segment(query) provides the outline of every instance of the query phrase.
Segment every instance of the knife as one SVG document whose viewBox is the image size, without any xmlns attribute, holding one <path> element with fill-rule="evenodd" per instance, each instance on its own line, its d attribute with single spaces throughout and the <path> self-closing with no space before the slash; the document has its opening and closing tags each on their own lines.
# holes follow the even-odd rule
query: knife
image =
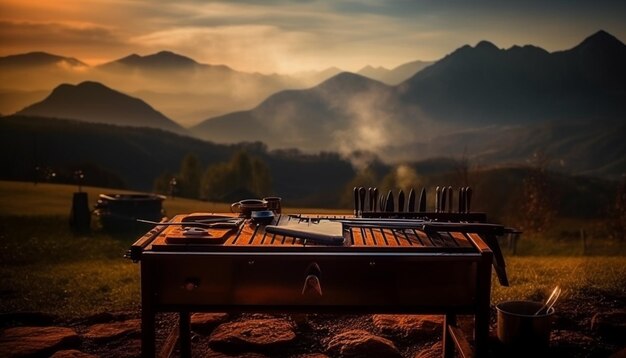
<svg viewBox="0 0 626 358">
<path fill-rule="evenodd" d="M 366 190 L 364 187 L 360 187 L 359 190 L 359 201 L 360 199 L 359 205 L 360 203 L 359 210 L 359 215 L 362 214 L 365 208 Z"/>
<path fill-rule="evenodd" d="M 420 196 L 418 208 L 418 212 L 426 212 L 426 199 L 427 201 L 426 193 L 426 189 L 424 186 L 421 191 Z"/>
<path fill-rule="evenodd" d="M 435 210 L 434 210 L 437 214 L 440 210 L 440 195 L 441 190 L 439 186 L 437 186 L 435 192 Z"/>
<path fill-rule="evenodd" d="M 385 201 L 385 211 L 388 212 L 393 212 L 395 208 L 393 194 L 391 190 L 389 190 L 388 194 Z"/>
<path fill-rule="evenodd" d="M 447 197 L 447 187 L 443 186 L 441 190 L 441 194 L 440 199 L 441 199 L 440 206 L 440 212 L 444 213 L 446 211 Z"/>
<path fill-rule="evenodd" d="M 465 211 L 465 192 L 466 188 L 464 187 L 460 187 L 459 190 L 458 213 L 464 213 Z"/>
<path fill-rule="evenodd" d="M 453 204 L 454 200 L 453 199 L 454 195 L 452 186 L 448 186 L 448 191 L 447 189 L 448 197 L 448 212 L 450 212 L 450 214 L 453 210 Z"/>
<path fill-rule="evenodd" d="M 407 212 L 415 212 L 415 193 L 413 188 L 411 188 L 409 193 L 408 196 Z"/>
<path fill-rule="evenodd" d="M 379 198 L 379 209 L 382 213 L 385 209 L 385 204 L 386 204 L 384 195 L 381 195 Z"/>
<path fill-rule="evenodd" d="M 369 187 L 367 191 L 368 203 L 367 211 L 374 211 L 373 208 L 373 188 L 371 187 Z"/>
<path fill-rule="evenodd" d="M 403 212 L 405 207 L 404 205 L 405 201 L 405 196 L 403 190 L 400 190 L 398 194 L 398 212 Z"/>
<path fill-rule="evenodd" d="M 378 197 L 378 191 L 377 187 L 374 187 L 373 190 L 373 194 L 372 203 L 373 203 L 372 207 L 372 211 L 376 212 L 377 211 Z"/>
<path fill-rule="evenodd" d="M 353 191 L 354 197 L 354 215 L 355 217 L 358 216 L 359 200 L 359 191 L 358 187 L 354 187 Z"/>
<path fill-rule="evenodd" d="M 472 190 L 470 186 L 466 187 L 466 191 L 465 196 L 466 194 L 465 207 L 466 213 L 470 213 L 471 211 L 471 210 Z"/>
</svg>

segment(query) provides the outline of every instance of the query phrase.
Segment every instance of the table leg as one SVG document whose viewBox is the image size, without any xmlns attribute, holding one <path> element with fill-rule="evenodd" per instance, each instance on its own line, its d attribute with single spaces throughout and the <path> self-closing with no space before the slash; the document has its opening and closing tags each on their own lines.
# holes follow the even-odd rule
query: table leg
<svg viewBox="0 0 626 358">
<path fill-rule="evenodd" d="M 454 357 L 455 351 L 455 344 L 450 332 L 449 327 L 451 325 L 456 325 L 456 318 L 457 318 L 455 314 L 450 314 L 446 313 L 444 317 L 443 328 L 443 358 L 450 358 Z"/>
<path fill-rule="evenodd" d="M 183 358 L 191 357 L 191 337 L 190 316 L 190 312 L 180 312 L 179 323 L 179 339 L 180 353 Z"/>
<path fill-rule="evenodd" d="M 146 272 L 148 271 L 146 263 L 142 263 L 141 266 L 141 355 L 145 358 L 151 358 L 155 357 L 155 313 L 152 292 L 152 281 L 149 274 Z"/>
<path fill-rule="evenodd" d="M 493 256 L 491 252 L 482 252 L 483 257 L 478 266 L 477 279 L 477 303 L 474 326 L 474 336 L 476 357 L 483 357 L 487 356 L 488 352 L 489 326 L 490 304 L 491 280 L 491 267 L 493 260 Z"/>
</svg>

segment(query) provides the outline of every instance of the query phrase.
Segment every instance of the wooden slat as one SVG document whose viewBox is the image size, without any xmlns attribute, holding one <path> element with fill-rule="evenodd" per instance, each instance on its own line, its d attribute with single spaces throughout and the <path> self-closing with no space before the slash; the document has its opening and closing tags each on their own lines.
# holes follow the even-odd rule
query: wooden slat
<svg viewBox="0 0 626 358">
<path fill-rule="evenodd" d="M 459 245 L 461 247 L 472 247 L 472 245 L 464 234 L 460 232 L 450 232 L 450 234 L 456 241 Z"/>
<path fill-rule="evenodd" d="M 416 236 L 412 233 L 412 230 L 402 229 L 404 230 L 399 230 L 397 234 L 398 236 L 399 242 L 399 246 L 412 246 L 414 245 L 413 240 L 418 240 L 413 238 Z"/>
</svg>

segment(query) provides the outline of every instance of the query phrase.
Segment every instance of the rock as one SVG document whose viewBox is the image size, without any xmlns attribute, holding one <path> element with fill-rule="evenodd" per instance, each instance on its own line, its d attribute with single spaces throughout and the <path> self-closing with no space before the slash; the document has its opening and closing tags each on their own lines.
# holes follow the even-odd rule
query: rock
<svg viewBox="0 0 626 358">
<path fill-rule="evenodd" d="M 96 324 L 91 326 L 83 336 L 84 338 L 96 341 L 97 342 L 101 342 L 113 340 L 125 336 L 134 336 L 139 334 L 141 324 L 139 319 L 131 319 L 131 320 L 109 323 Z"/>
<path fill-rule="evenodd" d="M 229 314 L 225 313 L 195 313 L 191 315 L 191 326 L 193 330 L 204 331 L 211 331 L 220 324 L 225 322 L 229 318 Z"/>
<path fill-rule="evenodd" d="M 392 341 L 372 334 L 364 330 L 351 330 L 342 333 L 330 339 L 327 344 L 328 352 L 332 355 L 338 355 L 344 357 L 401 357 L 400 353 Z"/>
<path fill-rule="evenodd" d="M 73 349 L 71 350 L 64 350 L 58 351 L 51 356 L 50 358 L 98 358 L 98 356 L 86 353 Z"/>
<path fill-rule="evenodd" d="M 373 315 L 372 318 L 374 326 L 383 334 L 392 336 L 409 337 L 442 335 L 443 316 L 431 315 Z"/>
<path fill-rule="evenodd" d="M 217 327 L 211 334 L 209 338 L 209 344 L 211 348 L 222 351 L 238 351 L 267 349 L 286 344 L 293 341 L 296 337 L 293 324 L 289 321 L 284 319 L 255 319 L 245 321 L 224 323 Z"/>
<path fill-rule="evenodd" d="M 430 347 L 422 350 L 415 355 L 414 358 L 438 358 L 442 357 L 443 346 L 441 342 L 436 343 Z"/>
<path fill-rule="evenodd" d="M 593 317 L 591 323 L 591 329 L 597 332 L 606 338 L 617 342 L 621 341 L 622 343 L 626 335 L 626 311 L 622 310 L 614 310 L 612 311 L 596 313 Z"/>
<path fill-rule="evenodd" d="M 0 335 L 0 357 L 13 357 L 39 355 L 49 355 L 58 349 L 72 348 L 78 345 L 80 341 L 79 337 L 74 329 L 63 327 L 15 327 L 4 329 Z"/>
</svg>

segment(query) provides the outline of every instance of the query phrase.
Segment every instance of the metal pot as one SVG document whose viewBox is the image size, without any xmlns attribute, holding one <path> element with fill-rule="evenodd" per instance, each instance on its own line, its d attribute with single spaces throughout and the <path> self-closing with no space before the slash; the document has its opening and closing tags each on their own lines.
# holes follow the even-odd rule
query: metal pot
<svg viewBox="0 0 626 358">
<path fill-rule="evenodd" d="M 540 302 L 526 301 L 507 301 L 496 305 L 497 313 L 497 337 L 505 346 L 517 348 L 526 351 L 538 351 L 548 349 L 551 330 L 551 320 L 554 313 L 554 308 L 550 308 L 546 314 L 534 315 L 544 305 Z"/>
</svg>

